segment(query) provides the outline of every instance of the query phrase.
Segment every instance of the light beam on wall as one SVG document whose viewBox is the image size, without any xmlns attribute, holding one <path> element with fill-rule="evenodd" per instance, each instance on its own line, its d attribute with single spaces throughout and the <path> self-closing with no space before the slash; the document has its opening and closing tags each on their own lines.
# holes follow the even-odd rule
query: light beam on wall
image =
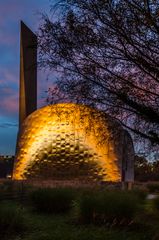
<svg viewBox="0 0 159 240">
<path fill-rule="evenodd" d="M 16 163 L 14 169 L 14 179 L 22 179 L 38 177 L 51 178 L 53 179 L 58 178 L 86 178 L 94 180 L 117 181 L 121 181 L 122 169 L 122 154 L 124 134 L 120 125 L 102 112 L 96 110 L 84 105 L 79 105 L 71 103 L 65 103 L 63 104 L 49 105 L 38 110 L 29 115 L 22 125 L 18 148 L 19 150 L 16 157 Z"/>
</svg>

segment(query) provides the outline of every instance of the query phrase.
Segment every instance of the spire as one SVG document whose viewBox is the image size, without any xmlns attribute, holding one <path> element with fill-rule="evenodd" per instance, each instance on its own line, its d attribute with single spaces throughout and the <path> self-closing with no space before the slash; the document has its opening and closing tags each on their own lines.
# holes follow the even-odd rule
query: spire
<svg viewBox="0 0 159 240">
<path fill-rule="evenodd" d="M 21 21 L 20 42 L 20 79 L 19 100 L 19 127 L 20 129 L 21 125 L 27 116 L 37 109 L 37 36 Z"/>
</svg>

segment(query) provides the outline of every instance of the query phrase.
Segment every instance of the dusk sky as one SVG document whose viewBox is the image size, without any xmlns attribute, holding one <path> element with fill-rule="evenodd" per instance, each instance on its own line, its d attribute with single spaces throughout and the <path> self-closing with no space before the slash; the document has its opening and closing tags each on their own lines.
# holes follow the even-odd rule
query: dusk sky
<svg viewBox="0 0 159 240">
<path fill-rule="evenodd" d="M 20 53 L 19 49 L 20 39 L 20 20 L 23 20 L 26 25 L 33 31 L 36 32 L 38 28 L 40 21 L 40 17 L 39 12 L 44 12 L 49 13 L 50 5 L 50 0 L 0 0 L 0 155 L 7 154 L 13 154 L 14 156 L 18 124 L 18 100 L 19 78 L 19 71 Z M 46 73 L 38 71 L 38 106 L 41 106 L 45 104 L 45 90 L 47 90 L 49 84 L 46 80 Z"/>
</svg>

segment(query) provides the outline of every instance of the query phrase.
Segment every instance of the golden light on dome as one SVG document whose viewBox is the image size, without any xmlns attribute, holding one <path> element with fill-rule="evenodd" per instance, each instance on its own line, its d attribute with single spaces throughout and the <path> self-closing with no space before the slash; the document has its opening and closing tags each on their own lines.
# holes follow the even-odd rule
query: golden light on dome
<svg viewBox="0 0 159 240">
<path fill-rule="evenodd" d="M 50 105 L 37 110 L 27 117 L 22 126 L 19 138 L 18 149 L 16 157 L 16 162 L 14 168 L 13 179 L 24 179 L 33 177 L 58 178 L 86 178 L 94 180 L 121 181 L 121 160 L 118 155 L 118 148 L 116 142 L 120 137 L 118 133 L 116 137 L 114 135 L 111 119 L 103 113 L 87 106 L 69 103 L 60 104 Z M 118 132 L 119 124 L 113 123 L 117 131 Z"/>
</svg>

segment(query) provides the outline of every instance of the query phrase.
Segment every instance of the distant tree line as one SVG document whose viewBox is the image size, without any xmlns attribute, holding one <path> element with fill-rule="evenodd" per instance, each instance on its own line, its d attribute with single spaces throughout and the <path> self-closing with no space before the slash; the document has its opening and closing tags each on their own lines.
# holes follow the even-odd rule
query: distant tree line
<svg viewBox="0 0 159 240">
<path fill-rule="evenodd" d="M 7 158 L 3 157 L 0 156 L 0 178 L 5 178 L 10 177 L 12 176 L 14 161 L 14 156 L 8 157 Z"/>
<path fill-rule="evenodd" d="M 158 160 L 151 162 L 149 161 L 145 158 L 141 156 L 135 156 L 135 181 L 144 181 L 142 182 L 149 181 L 159 181 L 159 160 Z"/>
</svg>

